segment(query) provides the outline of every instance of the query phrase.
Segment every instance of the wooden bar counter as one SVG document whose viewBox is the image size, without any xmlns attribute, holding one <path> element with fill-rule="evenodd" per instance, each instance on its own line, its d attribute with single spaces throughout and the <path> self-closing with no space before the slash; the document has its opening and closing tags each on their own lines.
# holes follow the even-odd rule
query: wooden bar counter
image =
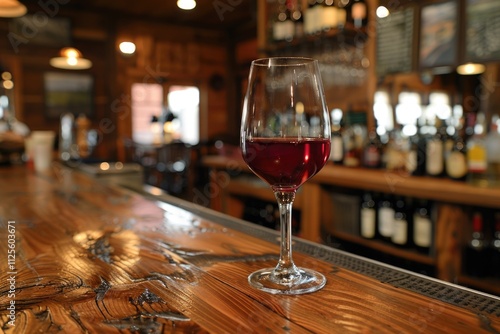
<svg viewBox="0 0 500 334">
<path fill-rule="evenodd" d="M 56 164 L 48 174 L 36 174 L 22 166 L 0 168 L 0 332 L 13 333 L 363 333 L 500 333 L 500 299 L 495 297 L 391 267 L 301 239 L 295 239 L 294 256 L 296 264 L 323 272 L 328 280 L 325 288 L 315 293 L 297 296 L 272 295 L 250 288 L 246 277 L 257 269 L 275 265 L 278 257 L 277 233 L 187 202 L 141 187 L 121 187 L 100 181 L 86 174 Z"/>
</svg>

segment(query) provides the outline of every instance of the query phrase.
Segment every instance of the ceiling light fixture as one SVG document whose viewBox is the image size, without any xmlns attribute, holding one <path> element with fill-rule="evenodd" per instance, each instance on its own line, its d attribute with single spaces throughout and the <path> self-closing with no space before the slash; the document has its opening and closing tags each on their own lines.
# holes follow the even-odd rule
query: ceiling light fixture
<svg viewBox="0 0 500 334">
<path fill-rule="evenodd" d="M 390 14 L 389 10 L 384 6 L 378 6 L 376 10 L 376 14 L 378 18 L 385 18 L 389 16 Z"/>
<path fill-rule="evenodd" d="M 196 6 L 196 1 L 194 0 L 177 0 L 177 5 L 180 9 L 187 10 L 191 10 L 195 8 Z"/>
<path fill-rule="evenodd" d="M 27 10 L 26 6 L 20 3 L 19 1 L 15 0 L 0 0 L 0 17 L 6 17 L 10 18 L 14 17 L 18 17 L 22 16 L 26 14 Z"/>
<path fill-rule="evenodd" d="M 461 65 L 457 67 L 457 73 L 461 75 L 474 75 L 483 73 L 485 70 L 485 66 L 482 64 L 474 63 L 470 63 L 470 62 Z"/>
<path fill-rule="evenodd" d="M 124 41 L 119 44 L 119 48 L 122 53 L 126 55 L 130 55 L 134 53 L 136 50 L 136 45 L 132 42 Z"/>
<path fill-rule="evenodd" d="M 68 47 L 61 49 L 59 57 L 55 57 L 50 60 L 50 65 L 54 67 L 62 69 L 75 70 L 81 70 L 90 68 L 92 66 L 92 62 L 88 59 L 82 58 L 82 55 L 80 51 L 74 48 Z"/>
</svg>

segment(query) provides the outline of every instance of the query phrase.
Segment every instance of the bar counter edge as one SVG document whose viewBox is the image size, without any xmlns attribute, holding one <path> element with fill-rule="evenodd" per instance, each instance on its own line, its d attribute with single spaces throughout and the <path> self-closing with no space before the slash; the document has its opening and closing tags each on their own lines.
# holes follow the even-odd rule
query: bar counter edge
<svg viewBox="0 0 500 334">
<path fill-rule="evenodd" d="M 386 283 L 398 288 L 403 288 L 434 299 L 476 312 L 483 312 L 500 317 L 500 297 L 434 278 L 340 250 L 294 236 L 293 251 L 302 253 L 340 267 L 377 279 L 382 283 Z M 201 217 L 226 227 L 231 228 L 266 241 L 278 244 L 279 232 L 214 210 L 170 195 L 158 188 L 147 185 L 139 185 L 131 183 L 121 183 L 117 185 L 150 199 L 170 204 L 181 208 Z"/>
</svg>

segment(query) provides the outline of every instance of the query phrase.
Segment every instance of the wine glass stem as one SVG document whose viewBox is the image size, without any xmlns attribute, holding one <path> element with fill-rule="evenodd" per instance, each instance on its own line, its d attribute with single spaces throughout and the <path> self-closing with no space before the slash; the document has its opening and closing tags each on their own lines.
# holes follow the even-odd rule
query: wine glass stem
<svg viewBox="0 0 500 334">
<path fill-rule="evenodd" d="M 285 192 L 276 190 L 275 195 L 278 203 L 280 215 L 280 228 L 281 232 L 280 253 L 280 258 L 277 266 L 274 271 L 276 276 L 291 283 L 295 280 L 300 279 L 300 274 L 299 270 L 295 265 L 292 258 L 292 212 L 293 202 L 295 198 L 295 191 Z"/>
</svg>

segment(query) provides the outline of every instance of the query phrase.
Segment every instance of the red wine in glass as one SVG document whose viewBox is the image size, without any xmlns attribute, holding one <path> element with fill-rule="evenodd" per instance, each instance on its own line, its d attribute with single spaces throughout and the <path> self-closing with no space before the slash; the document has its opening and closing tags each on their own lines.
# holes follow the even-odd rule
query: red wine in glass
<svg viewBox="0 0 500 334">
<path fill-rule="evenodd" d="M 252 171 L 271 186 L 278 204 L 280 216 L 280 256 L 276 266 L 264 268 L 255 271 L 248 276 L 249 284 L 256 289 L 274 294 L 301 294 L 314 292 L 324 287 L 326 280 L 324 275 L 312 269 L 295 266 L 292 256 L 292 208 L 296 193 L 299 187 L 321 170 L 329 156 L 331 135 L 330 116 L 326 105 L 318 61 L 310 58 L 292 57 L 275 57 L 254 60 L 251 65 L 246 95 L 244 100 L 240 133 L 243 158 Z"/>
<path fill-rule="evenodd" d="M 299 140 L 296 138 L 280 138 L 272 137 L 270 138 L 254 138 L 245 140 L 245 144 L 243 150 L 243 158 L 251 170 L 258 176 L 270 185 L 276 191 L 294 191 L 315 174 L 324 166 L 328 159 L 330 152 L 330 147 L 331 143 L 330 139 L 320 138 L 303 138 Z"/>
</svg>

